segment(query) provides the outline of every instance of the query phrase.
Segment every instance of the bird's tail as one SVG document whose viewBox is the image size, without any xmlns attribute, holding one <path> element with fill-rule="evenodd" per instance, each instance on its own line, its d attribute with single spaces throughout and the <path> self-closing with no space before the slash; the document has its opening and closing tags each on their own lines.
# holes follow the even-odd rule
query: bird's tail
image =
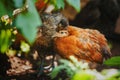
<svg viewBox="0 0 120 80">
<path fill-rule="evenodd" d="M 110 58 L 111 58 L 112 55 L 110 51 L 107 47 L 103 47 L 101 50 L 103 58 L 106 60 Z"/>
</svg>

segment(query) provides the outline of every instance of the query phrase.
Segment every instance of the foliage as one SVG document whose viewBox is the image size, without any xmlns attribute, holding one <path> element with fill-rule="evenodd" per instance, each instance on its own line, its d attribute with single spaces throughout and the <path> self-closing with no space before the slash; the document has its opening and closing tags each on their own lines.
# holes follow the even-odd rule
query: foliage
<svg viewBox="0 0 120 80">
<path fill-rule="evenodd" d="M 101 73 L 104 75 L 105 75 L 105 79 L 108 80 L 120 80 L 120 70 L 114 69 L 104 69 L 104 71 L 103 69 Z"/>
<path fill-rule="evenodd" d="M 64 0 L 50 0 L 50 3 L 55 6 L 56 11 L 57 10 L 62 8 L 63 10 L 65 5 Z"/>
<path fill-rule="evenodd" d="M 8 49 L 10 45 L 14 35 L 13 34 L 13 30 L 14 26 L 18 29 L 30 44 L 32 44 L 34 42 L 36 34 L 37 34 L 37 27 L 41 25 L 41 21 L 38 13 L 36 9 L 33 1 L 36 1 L 34 0 L 14 0 L 8 1 L 2 0 L 0 3 L 1 4 L 0 7 L 1 7 L 0 10 L 2 13 L 0 15 L 1 18 L 0 23 L 0 51 L 1 53 L 5 53 Z M 9 8 L 6 5 L 6 3 L 7 3 L 11 4 L 9 6 Z M 8 14 L 7 16 L 4 14 Z M 12 9 L 9 9 L 10 7 Z"/>
<path fill-rule="evenodd" d="M 75 0 L 77 1 L 71 0 L 66 0 L 69 4 L 75 8 L 79 13 L 80 10 L 80 0 Z"/>
<path fill-rule="evenodd" d="M 22 51 L 27 53 L 28 52 L 30 51 L 30 47 L 26 42 L 22 41 L 20 47 Z"/>
<path fill-rule="evenodd" d="M 57 10 L 62 8 L 63 10 L 65 6 L 65 1 L 74 8 L 75 8 L 75 9 L 78 13 L 80 10 L 80 0 L 74 0 L 76 1 L 72 0 L 50 0 L 50 3 L 54 5 L 55 6 L 55 10 L 56 8 Z"/>
<path fill-rule="evenodd" d="M 9 47 L 10 43 L 10 42 L 12 38 L 11 36 L 13 36 L 12 32 L 13 30 L 11 28 L 11 20 L 10 20 L 8 15 L 4 15 L 6 16 L 1 17 L 0 22 L 0 52 L 4 53 Z"/>
<path fill-rule="evenodd" d="M 120 80 L 120 71 L 117 75 L 116 73 L 115 75 L 108 78 L 106 79 L 109 80 Z"/>
<path fill-rule="evenodd" d="M 23 6 L 24 0 L 13 0 L 14 4 L 16 8 L 19 8 Z"/>
<path fill-rule="evenodd" d="M 22 34 L 24 34 L 25 38 L 31 43 L 33 43 L 37 32 L 37 27 L 41 25 L 41 21 L 38 14 L 32 1 L 33 0 L 28 0 L 28 3 L 27 3 L 29 7 L 28 6 L 27 12 L 24 12 L 18 15 L 16 19 L 16 27 L 21 30 Z"/>
<path fill-rule="evenodd" d="M 74 74 L 76 75 L 73 76 L 71 80 L 81 80 L 79 79 L 84 80 L 93 80 L 94 78 L 94 76 L 90 74 L 86 73 L 83 71 L 79 72 Z"/>
<path fill-rule="evenodd" d="M 1 30 L 0 33 L 0 38 L 1 42 L 0 40 L 0 45 L 1 49 L 0 47 L 0 52 L 5 52 L 8 48 L 10 43 L 9 43 L 11 35 L 11 31 L 9 29 L 7 30 Z"/>
<path fill-rule="evenodd" d="M 71 62 L 67 60 L 62 60 L 60 61 L 62 64 L 56 67 L 52 72 L 53 73 L 50 73 L 51 78 L 53 79 L 57 77 L 58 78 L 57 76 L 60 72 L 64 70 L 69 77 L 69 80 L 81 80 L 79 79 L 84 80 L 119 80 L 120 78 L 120 74 L 119 70 L 115 69 L 105 69 L 100 72 L 99 72 L 95 69 L 90 69 L 88 65 L 89 64 L 81 61 L 77 61 L 76 58 L 75 58 L 71 56 L 71 61 L 73 62 Z M 65 78 L 64 80 L 66 80 Z"/>
<path fill-rule="evenodd" d="M 104 64 L 111 66 L 116 66 L 120 67 L 120 56 L 116 56 L 118 57 L 112 57 L 112 58 L 105 61 Z"/>
<path fill-rule="evenodd" d="M 15 5 L 14 4 L 13 6 L 14 2 L 13 0 L 6 0 L 8 1 L 4 0 L 1 0 L 0 3 L 0 17 L 4 15 L 6 15 L 6 14 L 11 16 L 14 9 L 15 9 Z"/>
</svg>

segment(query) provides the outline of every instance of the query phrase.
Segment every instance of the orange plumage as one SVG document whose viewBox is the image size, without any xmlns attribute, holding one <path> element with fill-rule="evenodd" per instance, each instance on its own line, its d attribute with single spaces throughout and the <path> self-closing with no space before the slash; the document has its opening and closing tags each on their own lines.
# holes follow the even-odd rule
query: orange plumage
<svg viewBox="0 0 120 80">
<path fill-rule="evenodd" d="M 62 30 L 55 34 L 53 37 L 55 37 L 54 40 L 55 48 L 58 54 L 60 54 L 63 58 L 70 59 L 70 56 L 74 56 L 75 57 L 79 60 L 86 60 L 92 62 L 98 63 L 102 63 L 104 58 L 106 59 L 110 57 L 111 55 L 111 53 L 109 47 L 107 43 L 107 41 L 104 36 L 104 35 L 99 32 L 100 31 L 89 29 L 85 29 L 79 28 L 72 26 L 68 26 L 66 30 Z"/>
<path fill-rule="evenodd" d="M 44 1 L 46 0 L 37 0 L 35 4 L 36 7 L 38 11 L 42 11 L 45 7 L 46 9 L 47 4 L 48 3 Z"/>
</svg>

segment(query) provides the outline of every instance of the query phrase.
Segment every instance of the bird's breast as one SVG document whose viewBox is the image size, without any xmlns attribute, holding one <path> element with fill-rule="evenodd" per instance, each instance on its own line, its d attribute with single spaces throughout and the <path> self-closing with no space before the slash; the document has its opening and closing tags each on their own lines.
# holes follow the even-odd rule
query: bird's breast
<svg viewBox="0 0 120 80">
<path fill-rule="evenodd" d="M 70 37 L 59 38 L 55 40 L 55 45 L 57 46 L 55 46 L 58 53 L 65 58 L 70 58 L 68 57 L 74 54 L 74 53 L 78 53 L 79 51 L 79 49 L 77 45 L 75 44 L 77 44 L 77 40 L 76 40 L 75 36 L 68 36 Z"/>
</svg>

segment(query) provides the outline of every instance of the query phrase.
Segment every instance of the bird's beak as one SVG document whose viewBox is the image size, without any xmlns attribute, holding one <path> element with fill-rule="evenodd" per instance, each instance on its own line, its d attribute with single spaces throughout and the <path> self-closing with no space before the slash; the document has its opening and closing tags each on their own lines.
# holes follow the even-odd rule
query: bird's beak
<svg viewBox="0 0 120 80">
<path fill-rule="evenodd" d="M 57 31 L 52 37 L 53 38 L 57 37 L 58 35 Z"/>
</svg>

